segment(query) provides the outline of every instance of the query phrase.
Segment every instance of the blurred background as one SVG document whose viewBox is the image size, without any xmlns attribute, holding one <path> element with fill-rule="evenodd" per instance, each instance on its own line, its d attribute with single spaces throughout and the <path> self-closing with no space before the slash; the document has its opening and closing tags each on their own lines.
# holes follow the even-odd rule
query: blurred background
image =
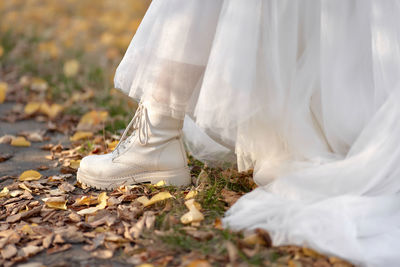
<svg viewBox="0 0 400 267">
<path fill-rule="evenodd" d="M 136 104 L 113 88 L 113 78 L 115 70 L 123 56 L 150 3 L 150 0 L 64 0 L 60 1 L 48 0 L 8 0 L 0 2 L 0 102 L 9 101 L 15 102 L 25 108 L 25 115 L 44 115 L 48 120 L 67 115 L 76 116 L 81 116 L 92 110 L 107 110 L 106 130 L 113 132 L 124 127 L 127 121 L 133 113 Z M 35 110 L 36 105 L 26 106 L 33 103 L 46 103 L 50 109 Z"/>
</svg>

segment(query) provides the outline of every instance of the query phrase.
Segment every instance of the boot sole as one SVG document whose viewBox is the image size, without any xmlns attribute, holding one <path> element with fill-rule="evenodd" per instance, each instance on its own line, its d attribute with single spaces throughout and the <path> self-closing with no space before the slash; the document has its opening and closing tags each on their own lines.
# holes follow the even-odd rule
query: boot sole
<svg viewBox="0 0 400 267">
<path fill-rule="evenodd" d="M 86 186 L 102 190 L 112 190 L 122 185 L 131 185 L 144 183 L 148 183 L 155 184 L 161 181 L 165 181 L 165 185 L 180 186 L 186 186 L 191 184 L 191 178 L 189 170 L 186 166 L 185 168 L 165 171 L 148 172 L 131 175 L 130 176 L 120 177 L 99 178 L 89 175 L 79 168 L 77 174 L 77 180 L 82 184 Z"/>
</svg>

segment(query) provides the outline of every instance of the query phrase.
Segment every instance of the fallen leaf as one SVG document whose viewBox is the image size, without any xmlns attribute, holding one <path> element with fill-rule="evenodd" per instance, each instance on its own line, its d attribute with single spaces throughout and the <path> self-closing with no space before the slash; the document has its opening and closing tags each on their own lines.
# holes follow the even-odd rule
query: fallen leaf
<svg viewBox="0 0 400 267">
<path fill-rule="evenodd" d="M 31 145 L 32 144 L 23 137 L 17 137 L 15 138 L 11 141 L 11 145 L 13 146 L 22 147 L 30 147 Z"/>
<path fill-rule="evenodd" d="M 48 89 L 48 85 L 46 81 L 40 78 L 34 77 L 31 82 L 31 89 L 34 91 L 43 92 L 47 90 Z"/>
<path fill-rule="evenodd" d="M 10 135 L 5 135 L 1 137 L 0 138 L 0 144 L 10 144 L 11 142 L 15 137 L 16 136 Z"/>
<path fill-rule="evenodd" d="M 97 258 L 104 259 L 109 259 L 113 257 L 113 252 L 112 250 L 104 249 L 102 250 L 97 250 L 91 253 L 92 256 Z"/>
<path fill-rule="evenodd" d="M 79 168 L 81 160 L 71 160 L 69 164 L 69 167 L 75 169 L 75 170 Z"/>
<path fill-rule="evenodd" d="M 158 187 L 162 187 L 166 186 L 166 182 L 163 180 L 161 180 L 154 185 L 154 186 Z"/>
<path fill-rule="evenodd" d="M 142 204 L 142 205 L 146 205 L 149 201 L 149 199 L 145 196 L 140 196 L 142 197 L 138 197 L 138 198 L 134 200 L 136 201 Z"/>
<path fill-rule="evenodd" d="M 104 209 L 107 205 L 107 201 L 109 197 L 108 197 L 106 192 L 103 192 L 99 194 L 98 198 L 99 204 L 96 206 L 100 209 Z"/>
<path fill-rule="evenodd" d="M 16 245 L 10 244 L 8 245 L 4 248 L 1 249 L 1 254 L 4 259 L 8 259 L 11 258 L 17 254 L 17 250 L 15 246 Z"/>
<path fill-rule="evenodd" d="M 185 266 L 188 267 L 211 267 L 212 265 L 206 260 L 196 260 L 192 261 L 187 265 Z"/>
<path fill-rule="evenodd" d="M 22 189 L 23 189 L 31 193 L 32 193 L 32 190 L 27 187 L 24 183 L 20 183 L 18 186 Z"/>
<path fill-rule="evenodd" d="M 24 171 L 19 177 L 19 180 L 22 181 L 34 181 L 38 180 L 43 176 L 40 173 L 34 170 L 26 170 L 28 171 Z"/>
<path fill-rule="evenodd" d="M 185 196 L 185 200 L 187 200 L 195 197 L 196 195 L 197 197 L 198 191 L 196 190 L 192 190 Z"/>
<path fill-rule="evenodd" d="M 63 71 L 65 76 L 68 77 L 75 77 L 79 70 L 79 62 L 77 60 L 73 59 L 71 60 L 69 60 L 64 63 Z"/>
<path fill-rule="evenodd" d="M 8 154 L 0 153 L 0 163 L 8 160 L 14 156 L 12 154 Z"/>
<path fill-rule="evenodd" d="M 106 111 L 99 111 L 93 110 L 83 115 L 80 120 L 77 127 L 77 130 L 82 131 L 94 131 L 97 127 L 93 127 L 105 122 L 108 117 L 108 112 Z"/>
<path fill-rule="evenodd" d="M 41 103 L 39 102 L 28 102 L 25 107 L 24 109 L 24 113 L 27 115 L 31 115 L 39 111 L 40 107 L 41 107 Z"/>
<path fill-rule="evenodd" d="M 9 189 L 6 187 L 5 186 L 2 190 L 1 192 L 0 190 L 0 198 L 8 196 L 9 192 Z"/>
<path fill-rule="evenodd" d="M 42 142 L 43 140 L 43 135 L 41 133 L 37 132 L 31 132 L 27 133 L 27 138 L 29 141 L 36 142 Z"/>
<path fill-rule="evenodd" d="M 4 54 L 4 50 L 3 46 L 0 46 L 0 56 L 1 58 Z"/>
<path fill-rule="evenodd" d="M 144 207 L 146 207 L 156 203 L 174 197 L 168 192 L 160 192 L 152 197 L 149 201 L 144 204 Z"/>
<path fill-rule="evenodd" d="M 302 250 L 303 254 L 309 257 L 314 258 L 319 258 L 323 257 L 323 256 L 314 250 L 313 250 L 309 248 L 303 247 Z"/>
<path fill-rule="evenodd" d="M 85 132 L 79 131 L 75 133 L 70 139 L 70 141 L 77 141 L 83 139 L 87 139 L 93 137 L 93 133 L 91 132 Z"/>
<path fill-rule="evenodd" d="M 103 193 L 100 193 L 97 199 L 98 203 L 99 203 L 97 206 L 84 209 L 77 212 L 77 214 L 82 215 L 86 215 L 95 213 L 99 210 L 104 209 L 107 205 L 107 203 L 108 197 L 106 192 L 101 192 Z"/>
<path fill-rule="evenodd" d="M 114 140 L 116 141 L 112 141 L 112 142 L 107 144 L 107 148 L 112 151 L 115 149 L 119 142 L 118 140 Z"/>
<path fill-rule="evenodd" d="M 44 114 L 48 116 L 48 117 L 52 119 L 58 116 L 59 113 L 63 110 L 63 106 L 53 103 L 55 104 L 50 105 L 47 103 L 45 102 L 41 104 L 40 107 L 39 111 Z"/>
<path fill-rule="evenodd" d="M 85 205 L 89 206 L 91 205 L 98 204 L 98 198 L 94 196 L 90 195 L 91 196 L 83 196 L 75 200 L 74 206 L 78 206 Z"/>
<path fill-rule="evenodd" d="M 180 219 L 183 224 L 186 224 L 194 222 L 199 222 L 203 220 L 204 220 L 204 215 L 200 212 L 196 206 L 196 201 L 195 203 L 194 199 L 190 199 L 185 202 L 186 207 L 189 209 L 189 212 L 188 212 L 181 217 Z"/>
<path fill-rule="evenodd" d="M 6 95 L 8 88 L 8 84 L 4 82 L 0 82 L 0 104 L 4 102 L 6 97 Z M 1 58 L 1 54 L 0 56 Z"/>
<path fill-rule="evenodd" d="M 45 203 L 47 207 L 55 209 L 66 210 L 67 210 L 67 206 L 66 205 L 67 201 L 65 198 L 65 196 L 61 196 L 57 197 L 53 197 L 45 198 L 42 199 Z"/>
</svg>

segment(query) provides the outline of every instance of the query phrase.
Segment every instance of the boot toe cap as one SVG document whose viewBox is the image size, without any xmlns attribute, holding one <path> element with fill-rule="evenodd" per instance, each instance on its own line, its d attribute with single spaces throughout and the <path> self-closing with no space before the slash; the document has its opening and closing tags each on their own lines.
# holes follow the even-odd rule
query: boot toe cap
<svg viewBox="0 0 400 267">
<path fill-rule="evenodd" d="M 101 176 L 102 174 L 102 170 L 112 159 L 111 154 L 106 154 L 104 155 L 90 155 L 83 158 L 80 163 L 80 170 L 86 173 L 87 174 L 95 176 Z"/>
</svg>

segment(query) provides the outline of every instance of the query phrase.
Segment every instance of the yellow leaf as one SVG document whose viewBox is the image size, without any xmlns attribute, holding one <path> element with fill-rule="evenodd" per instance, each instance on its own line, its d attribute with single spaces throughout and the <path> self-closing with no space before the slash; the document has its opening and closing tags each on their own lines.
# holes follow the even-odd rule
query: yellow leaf
<svg viewBox="0 0 400 267">
<path fill-rule="evenodd" d="M 63 109 L 63 107 L 62 106 L 58 104 L 54 104 L 50 105 L 45 102 L 40 105 L 40 112 L 41 112 L 46 115 L 50 118 L 52 119 L 56 117 Z"/>
<path fill-rule="evenodd" d="M 104 209 L 107 205 L 107 201 L 109 197 L 108 197 L 106 192 L 101 192 L 103 193 L 100 193 L 97 199 L 98 203 L 99 203 L 97 206 L 84 209 L 77 212 L 80 215 L 85 215 L 92 214 L 98 211 L 99 210 Z"/>
<path fill-rule="evenodd" d="M 50 208 L 63 210 L 67 210 L 67 205 L 66 207 L 67 200 L 64 199 L 66 198 L 62 196 L 60 197 L 56 197 L 44 198 L 43 201 L 45 202 L 46 206 Z"/>
<path fill-rule="evenodd" d="M 196 201 L 195 203 L 194 199 L 190 199 L 185 202 L 185 204 L 189 210 L 189 212 L 183 215 L 180 219 L 183 224 L 186 224 L 194 222 L 199 222 L 205 219 L 204 218 L 203 214 L 197 209 Z"/>
<path fill-rule="evenodd" d="M 23 194 L 23 191 L 21 190 L 13 190 L 15 191 L 11 191 L 10 194 L 11 197 L 16 197 Z"/>
<path fill-rule="evenodd" d="M 75 204 L 73 204 L 78 206 L 82 205 L 86 205 L 88 206 L 99 203 L 98 202 L 98 198 L 93 196 L 82 196 L 82 197 L 75 200 Z"/>
<path fill-rule="evenodd" d="M 34 113 L 38 112 L 41 106 L 41 103 L 37 102 L 28 102 L 25 107 L 24 110 L 25 114 L 30 115 L 34 114 Z"/>
<path fill-rule="evenodd" d="M 138 267 L 154 267 L 154 265 L 146 263 L 142 264 L 136 266 Z"/>
<path fill-rule="evenodd" d="M 156 203 L 173 197 L 169 192 L 160 192 L 152 197 L 148 202 L 144 204 L 144 207 L 146 207 Z"/>
<path fill-rule="evenodd" d="M 48 85 L 46 81 L 40 78 L 35 78 L 37 77 L 33 78 L 32 77 L 31 88 L 32 90 L 42 92 L 47 90 L 48 89 Z"/>
<path fill-rule="evenodd" d="M 146 205 L 149 201 L 149 200 L 146 196 L 142 196 L 138 198 L 135 200 L 143 205 Z"/>
<path fill-rule="evenodd" d="M 22 181 L 33 181 L 38 180 L 43 176 L 40 173 L 34 170 L 26 170 L 28 171 L 24 171 L 19 177 L 19 180 Z"/>
<path fill-rule="evenodd" d="M 23 137 L 18 137 L 14 138 L 11 142 L 12 147 L 13 146 L 22 147 L 27 147 L 31 146 L 31 143 L 28 141 Z"/>
<path fill-rule="evenodd" d="M 69 167 L 74 169 L 78 169 L 80 165 L 81 160 L 71 160 L 69 164 Z"/>
<path fill-rule="evenodd" d="M 212 266 L 208 261 L 204 260 L 193 260 L 195 261 L 191 261 L 188 265 L 185 266 L 188 267 L 210 267 Z"/>
<path fill-rule="evenodd" d="M 309 248 L 303 247 L 302 250 L 303 254 L 309 257 L 314 258 L 318 258 L 323 257 L 323 256 L 314 250 L 313 250 Z"/>
<path fill-rule="evenodd" d="M 65 62 L 63 69 L 64 75 L 67 77 L 75 77 L 79 70 L 79 62 L 77 60 L 73 59 L 71 60 L 67 60 L 69 61 Z"/>
<path fill-rule="evenodd" d="M 104 209 L 107 205 L 107 201 L 109 197 L 108 197 L 106 192 L 103 192 L 99 194 L 98 198 L 99 204 L 96 206 L 100 209 Z"/>
<path fill-rule="evenodd" d="M 187 200 L 195 197 L 198 193 L 198 191 L 196 190 L 192 190 L 185 196 L 185 200 Z"/>
<path fill-rule="evenodd" d="M 80 130 L 91 130 L 93 127 L 94 126 L 104 122 L 108 117 L 108 112 L 106 111 L 97 111 L 93 110 L 83 115 L 78 124 L 77 129 Z"/>
<path fill-rule="evenodd" d="M 34 233 L 30 225 L 27 224 L 25 225 L 21 228 L 21 231 L 25 234 L 31 235 L 34 234 Z"/>
<path fill-rule="evenodd" d="M 0 47 L 0 57 L 2 57 L 4 53 L 4 49 L 1 45 Z"/>
<path fill-rule="evenodd" d="M 2 190 L 1 192 L 0 190 L 0 198 L 8 196 L 9 192 L 9 189 L 6 187 L 5 186 Z"/>
<path fill-rule="evenodd" d="M 117 145 L 118 145 L 119 141 L 116 140 L 112 142 L 107 145 L 108 149 L 112 151 L 114 150 Z"/>
<path fill-rule="evenodd" d="M 91 132 L 83 132 L 79 131 L 75 133 L 70 139 L 70 141 L 77 141 L 83 139 L 85 139 L 93 137 L 93 133 Z"/>
<path fill-rule="evenodd" d="M 162 187 L 166 185 L 166 182 L 163 180 L 161 180 L 154 185 L 157 187 Z"/>
<path fill-rule="evenodd" d="M 85 215 L 92 214 L 98 211 L 100 209 L 97 206 L 96 207 L 92 207 L 84 209 L 81 210 L 76 213 L 80 215 Z"/>
<path fill-rule="evenodd" d="M 24 183 L 20 183 L 19 186 L 20 188 L 26 190 L 31 193 L 32 193 L 32 190 L 27 187 Z"/>
<path fill-rule="evenodd" d="M 0 103 L 3 103 L 5 101 L 6 95 L 8 88 L 8 84 L 4 82 L 0 82 Z"/>
</svg>

